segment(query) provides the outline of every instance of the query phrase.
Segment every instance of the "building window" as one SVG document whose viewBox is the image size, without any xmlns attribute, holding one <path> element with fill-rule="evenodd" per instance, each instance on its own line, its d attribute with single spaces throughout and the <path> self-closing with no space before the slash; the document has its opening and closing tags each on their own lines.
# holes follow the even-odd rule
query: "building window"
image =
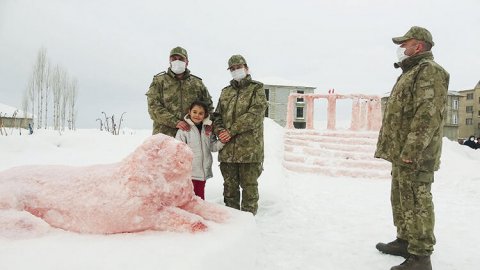
<svg viewBox="0 0 480 270">
<path fill-rule="evenodd" d="M 298 99 L 297 97 L 297 102 L 299 103 L 303 103 L 304 102 L 304 98 L 303 97 L 299 97 Z M 302 90 L 298 90 L 297 93 L 300 94 L 304 94 L 304 91 Z"/>
<path fill-rule="evenodd" d="M 480 109 L 478 112 L 478 116 L 480 117 Z"/>
<path fill-rule="evenodd" d="M 472 100 L 473 98 L 473 93 L 469 93 L 468 95 L 467 93 L 467 98 L 465 99 L 469 100 Z"/>
<path fill-rule="evenodd" d="M 473 106 L 466 106 L 466 112 L 469 113 L 473 113 Z"/>
<path fill-rule="evenodd" d="M 297 107 L 296 112 L 296 118 L 300 119 L 304 119 L 304 107 Z"/>
<path fill-rule="evenodd" d="M 479 98 L 479 105 L 480 103 L 480 96 Z"/>
<path fill-rule="evenodd" d="M 457 114 L 453 114 L 452 117 L 452 124 L 457 125 L 458 123 L 458 118 Z"/>
<path fill-rule="evenodd" d="M 269 89 L 265 89 L 265 92 L 266 100 L 269 101 Z"/>
<path fill-rule="evenodd" d="M 466 125 L 472 125 L 473 123 L 473 122 L 472 118 L 467 118 L 466 121 Z"/>
<path fill-rule="evenodd" d="M 453 103 L 452 106 L 453 110 L 458 110 L 459 101 L 455 99 L 454 101 L 453 99 Z"/>
</svg>

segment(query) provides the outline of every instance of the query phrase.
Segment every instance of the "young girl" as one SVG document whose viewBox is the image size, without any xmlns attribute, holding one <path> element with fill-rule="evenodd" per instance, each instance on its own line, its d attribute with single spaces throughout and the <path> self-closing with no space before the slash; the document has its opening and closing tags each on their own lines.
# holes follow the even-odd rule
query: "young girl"
<svg viewBox="0 0 480 270">
<path fill-rule="evenodd" d="M 215 136 L 212 131 L 212 122 L 209 118 L 207 105 L 200 101 L 194 101 L 190 106 L 187 114 L 184 119 L 190 126 L 190 130 L 186 131 L 179 129 L 176 134 L 175 138 L 182 141 L 188 145 L 193 152 L 192 171 L 192 181 L 194 188 L 194 193 L 204 200 L 204 195 L 206 179 L 213 177 L 212 170 L 212 156 L 211 152 L 215 152 L 222 149 L 223 145 Z"/>
</svg>

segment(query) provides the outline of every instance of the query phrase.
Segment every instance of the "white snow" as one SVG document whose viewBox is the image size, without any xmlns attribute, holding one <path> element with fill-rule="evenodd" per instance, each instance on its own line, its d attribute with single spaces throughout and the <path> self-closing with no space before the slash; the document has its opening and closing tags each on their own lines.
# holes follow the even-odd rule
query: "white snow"
<svg viewBox="0 0 480 270">
<path fill-rule="evenodd" d="M 31 118 L 32 115 L 28 113 L 25 114 L 23 111 L 11 106 L 1 103 L 0 104 L 0 110 L 1 116 L 12 117 L 15 112 L 17 112 L 17 117 L 26 117 Z"/>
<path fill-rule="evenodd" d="M 390 183 L 388 179 L 330 177 L 319 174 L 293 173 L 283 168 L 285 130 L 266 118 L 265 123 L 265 156 L 264 171 L 259 180 L 260 198 L 258 214 L 253 218 L 249 213 L 234 215 L 234 219 L 225 224 L 209 224 L 212 228 L 205 233 L 187 234 L 164 232 L 146 232 L 134 234 L 105 235 L 82 235 L 58 230 L 43 236 L 20 239 L 0 238 L 0 269 L 114 269 L 118 270 L 133 269 L 263 269 L 267 270 L 290 269 L 357 269 L 364 270 L 387 269 L 402 262 L 402 258 L 381 254 L 375 248 L 376 242 L 392 240 L 395 236 L 390 207 Z M 480 237 L 476 230 L 480 227 L 480 175 L 478 171 L 480 163 L 480 152 L 444 139 L 441 169 L 436 173 L 432 191 L 435 203 L 437 244 L 432 258 L 433 268 L 437 270 L 477 270 L 480 262 L 477 249 Z M 35 134 L 30 136 L 0 136 L 0 170 L 22 165 L 51 164 L 82 165 L 117 162 L 133 150 L 151 133 L 147 130 L 136 131 L 132 134 L 116 136 L 95 130 L 81 130 L 73 133 L 67 132 L 60 135 L 56 132 L 36 130 Z M 214 168 L 214 178 L 208 180 L 206 187 L 206 200 L 223 205 L 222 189 L 222 178 L 216 162 Z"/>
</svg>

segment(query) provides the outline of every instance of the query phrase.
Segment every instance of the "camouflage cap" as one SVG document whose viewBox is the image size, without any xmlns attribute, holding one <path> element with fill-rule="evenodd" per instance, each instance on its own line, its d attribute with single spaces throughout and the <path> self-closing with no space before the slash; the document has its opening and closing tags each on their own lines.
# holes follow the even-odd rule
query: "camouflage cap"
<svg viewBox="0 0 480 270">
<path fill-rule="evenodd" d="M 245 58 L 241 55 L 233 55 L 229 58 L 228 63 L 228 68 L 226 69 L 230 69 L 233 65 L 238 65 L 243 64 L 247 65 Z"/>
<path fill-rule="evenodd" d="M 183 48 L 179 46 L 174 48 L 170 51 L 170 56 L 175 55 L 179 55 L 187 59 L 188 59 L 188 55 L 186 50 Z"/>
<path fill-rule="evenodd" d="M 434 44 L 431 33 L 426 29 L 418 26 L 414 26 L 409 29 L 409 30 L 404 36 L 391 38 L 393 39 L 391 40 L 396 44 L 401 44 L 406 41 L 410 39 L 422 40 L 423 41 L 429 43 L 432 47 Z"/>
</svg>

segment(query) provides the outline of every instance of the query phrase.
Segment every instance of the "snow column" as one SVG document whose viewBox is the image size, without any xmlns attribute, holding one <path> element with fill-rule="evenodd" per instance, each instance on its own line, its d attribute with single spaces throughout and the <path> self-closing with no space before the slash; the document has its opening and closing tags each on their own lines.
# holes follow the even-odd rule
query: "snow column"
<svg viewBox="0 0 480 270">
<path fill-rule="evenodd" d="M 359 98 L 355 98 L 352 103 L 352 111 L 351 124 L 350 129 L 353 131 L 358 131 L 360 128 L 359 123 L 360 125 L 360 118 L 359 120 L 360 114 L 360 100 Z"/>
<path fill-rule="evenodd" d="M 374 101 L 373 99 L 369 99 L 367 102 L 367 129 L 369 130 L 373 130 L 374 118 Z"/>
<path fill-rule="evenodd" d="M 307 129 L 312 129 L 314 128 L 313 124 L 314 118 L 314 98 L 311 96 L 305 96 L 306 102 L 306 107 L 307 105 L 306 112 L 307 116 L 306 121 L 307 119 L 306 128 Z"/>
<path fill-rule="evenodd" d="M 334 94 L 329 94 L 327 99 L 328 103 L 327 108 L 327 129 L 330 130 L 335 130 L 336 124 L 336 95 Z"/>
<path fill-rule="evenodd" d="M 367 101 L 363 100 L 361 101 L 360 102 L 360 110 L 359 123 L 359 127 L 362 131 L 363 130 L 366 128 L 367 124 Z"/>
<path fill-rule="evenodd" d="M 293 116 L 294 106 L 296 99 L 296 95 L 294 95 L 290 94 L 288 98 L 287 109 L 286 128 L 288 129 L 292 129 L 294 128 L 293 123 Z"/>
<path fill-rule="evenodd" d="M 372 119 L 371 130 L 378 131 L 380 130 L 382 122 L 382 115 L 380 98 L 375 98 L 377 99 L 373 99 L 372 104 Z"/>
</svg>

